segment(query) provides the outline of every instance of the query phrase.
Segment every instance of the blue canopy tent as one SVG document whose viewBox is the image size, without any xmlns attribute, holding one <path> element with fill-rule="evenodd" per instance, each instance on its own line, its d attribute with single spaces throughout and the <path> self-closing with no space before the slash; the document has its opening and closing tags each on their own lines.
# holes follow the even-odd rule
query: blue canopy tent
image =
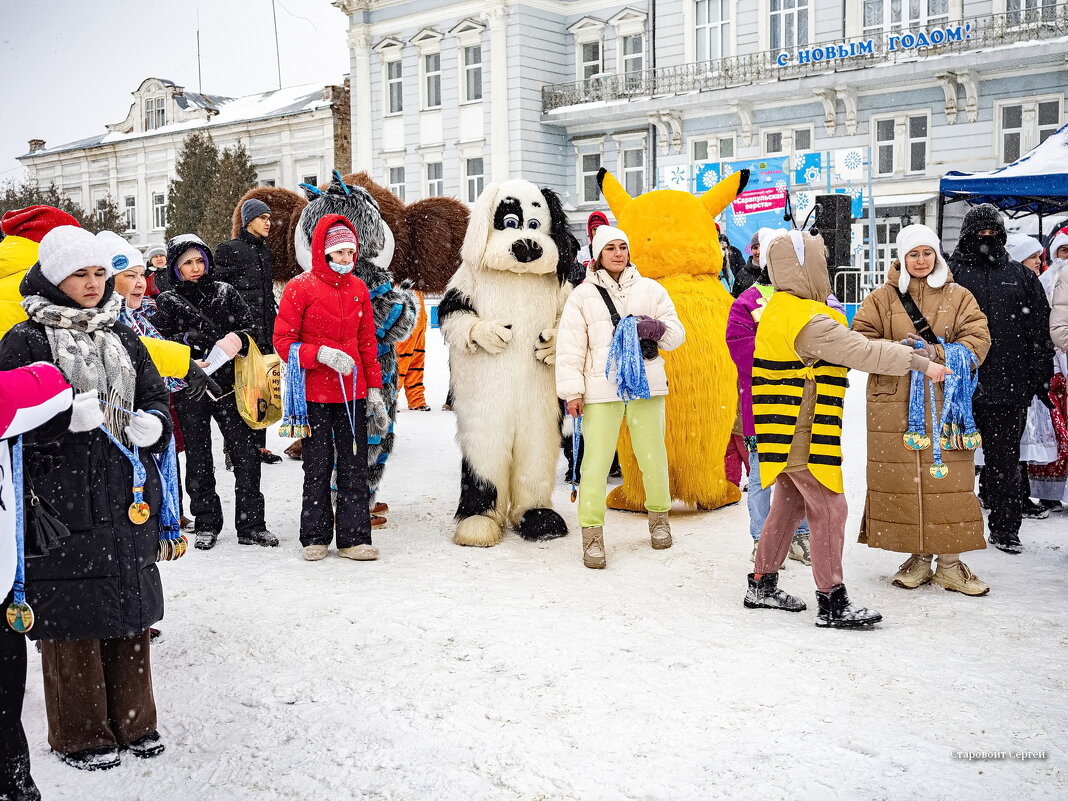
<svg viewBox="0 0 1068 801">
<path fill-rule="evenodd" d="M 1065 125 L 1018 160 L 992 171 L 971 173 L 949 171 L 940 181 L 938 228 L 941 237 L 945 204 L 961 201 L 974 205 L 990 202 L 1012 219 L 1032 214 L 1038 215 L 1038 232 L 1042 237 L 1042 218 L 1068 211 L 1068 125 Z"/>
</svg>

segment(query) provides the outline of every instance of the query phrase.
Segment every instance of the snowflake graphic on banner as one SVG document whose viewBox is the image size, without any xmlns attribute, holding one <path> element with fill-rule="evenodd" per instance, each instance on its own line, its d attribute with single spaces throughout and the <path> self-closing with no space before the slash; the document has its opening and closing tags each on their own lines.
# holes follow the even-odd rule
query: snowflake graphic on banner
<svg viewBox="0 0 1068 801">
<path fill-rule="evenodd" d="M 793 158 L 793 170 L 801 170 L 805 168 L 806 162 L 806 158 L 805 154 L 801 153 L 796 153 Z"/>
<path fill-rule="evenodd" d="M 859 181 L 864 179 L 864 165 L 863 154 L 860 149 L 843 149 L 834 151 L 833 158 L 833 167 L 836 181 L 846 182 L 851 181 Z"/>
<path fill-rule="evenodd" d="M 783 179 L 779 179 L 775 184 L 776 189 L 781 192 L 785 192 L 787 189 L 787 182 Z"/>
<path fill-rule="evenodd" d="M 807 169 L 804 174 L 805 183 L 815 183 L 821 178 L 821 170 L 817 167 L 812 166 Z"/>
<path fill-rule="evenodd" d="M 857 198 L 861 197 L 862 193 L 862 189 L 859 187 L 850 187 L 847 191 L 851 198 Z"/>
<path fill-rule="evenodd" d="M 719 180 L 719 176 L 716 170 L 711 169 L 703 173 L 701 180 L 702 186 L 701 188 L 706 190 L 712 188 Z"/>
<path fill-rule="evenodd" d="M 853 170 L 857 169 L 862 166 L 862 158 L 859 151 L 853 150 L 847 153 L 844 160 L 845 165 L 848 169 Z"/>
<path fill-rule="evenodd" d="M 743 213 L 732 213 L 732 224 L 739 226 L 743 226 L 746 221 L 746 215 Z"/>
<path fill-rule="evenodd" d="M 808 208 L 811 202 L 811 197 L 809 192 L 797 192 L 794 197 L 793 204 L 794 208 L 798 211 L 803 211 Z"/>
</svg>

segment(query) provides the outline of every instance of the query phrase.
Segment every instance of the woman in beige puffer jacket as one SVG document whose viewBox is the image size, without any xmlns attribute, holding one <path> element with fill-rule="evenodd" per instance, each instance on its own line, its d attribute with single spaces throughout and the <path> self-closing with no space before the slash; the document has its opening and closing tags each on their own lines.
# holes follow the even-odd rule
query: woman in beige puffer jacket
<svg viewBox="0 0 1068 801">
<path fill-rule="evenodd" d="M 867 496 L 860 540 L 872 547 L 911 554 L 892 580 L 896 586 L 912 589 L 931 581 L 950 590 L 981 596 L 990 590 L 958 559 L 961 552 L 985 549 L 983 516 L 974 491 L 974 452 L 970 450 L 942 450 L 942 457 L 949 474 L 938 480 L 931 475 L 932 448 L 916 451 L 905 448 L 902 437 L 908 429 L 910 376 L 869 375 L 867 394 Z M 918 333 L 898 294 L 899 289 L 908 292 L 935 334 L 946 342 L 964 345 L 982 362 L 991 344 L 987 321 L 972 293 L 953 282 L 934 231 L 922 224 L 902 228 L 897 240 L 898 257 L 889 270 L 886 284 L 868 295 L 854 319 L 851 328 L 869 338 L 899 341 L 915 338 Z M 936 362 L 945 364 L 942 345 L 926 345 L 927 354 Z M 941 412 L 943 386 L 934 385 Z M 931 570 L 933 555 L 938 555 L 937 573 Z M 927 424 L 930 428 L 929 400 L 925 405 Z"/>
<path fill-rule="evenodd" d="M 642 277 L 629 259 L 629 242 L 623 230 L 603 225 L 597 229 L 592 247 L 594 259 L 584 282 L 574 289 L 566 303 L 558 326 L 556 350 L 556 379 L 558 396 L 566 402 L 569 416 L 583 417 L 584 454 L 581 467 L 579 522 L 582 528 L 584 565 L 593 568 L 605 567 L 602 526 L 604 522 L 606 482 L 622 421 L 626 421 L 644 482 L 652 547 L 670 548 L 671 540 L 667 516 L 671 503 L 665 442 L 665 397 L 669 390 L 662 356 L 644 360 L 651 398 L 622 402 L 618 395 L 614 372 L 606 371 L 615 330 L 612 316 L 599 288 L 607 292 L 620 318 L 637 317 L 638 337 L 655 340 L 659 350 L 671 350 L 682 344 L 686 336 L 668 292 L 657 281 Z"/>
</svg>

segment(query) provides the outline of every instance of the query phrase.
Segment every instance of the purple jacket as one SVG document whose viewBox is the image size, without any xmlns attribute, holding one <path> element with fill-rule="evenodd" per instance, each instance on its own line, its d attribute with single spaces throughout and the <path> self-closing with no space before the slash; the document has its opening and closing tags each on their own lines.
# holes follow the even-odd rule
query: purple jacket
<svg viewBox="0 0 1068 801">
<path fill-rule="evenodd" d="M 737 367 L 743 436 L 755 436 L 752 406 L 752 368 L 757 327 L 763 308 L 776 290 L 768 285 L 755 284 L 740 294 L 731 306 L 726 327 L 726 340 L 731 356 Z M 833 294 L 826 299 L 828 305 L 844 314 L 844 308 Z"/>
</svg>

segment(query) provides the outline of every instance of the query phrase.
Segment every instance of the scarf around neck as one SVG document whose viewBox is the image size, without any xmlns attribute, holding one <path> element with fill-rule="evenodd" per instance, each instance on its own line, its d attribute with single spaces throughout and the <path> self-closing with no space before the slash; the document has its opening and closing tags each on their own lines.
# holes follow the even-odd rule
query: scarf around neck
<svg viewBox="0 0 1068 801">
<path fill-rule="evenodd" d="M 116 292 L 104 304 L 93 308 L 68 307 L 56 304 L 41 295 L 31 295 L 23 299 L 22 305 L 29 319 L 43 326 L 55 363 L 78 393 L 96 390 L 100 399 L 107 402 L 103 408 L 105 424 L 114 436 L 125 439 L 124 427 L 129 422 L 130 414 L 124 410 L 134 408 L 136 373 L 128 352 L 113 329 L 125 300 Z"/>
</svg>

